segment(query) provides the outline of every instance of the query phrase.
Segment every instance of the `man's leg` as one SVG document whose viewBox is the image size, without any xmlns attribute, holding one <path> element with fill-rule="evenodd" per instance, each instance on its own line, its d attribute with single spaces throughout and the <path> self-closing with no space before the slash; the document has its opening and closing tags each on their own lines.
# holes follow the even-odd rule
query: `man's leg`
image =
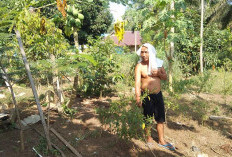
<svg viewBox="0 0 232 157">
<path fill-rule="evenodd" d="M 165 142 L 164 137 L 164 123 L 162 122 L 157 122 L 157 129 L 159 141 L 157 142 L 162 145 L 167 144 L 167 142 Z"/>
<path fill-rule="evenodd" d="M 147 139 L 146 143 L 147 141 L 148 143 L 153 141 L 153 138 L 151 136 L 151 125 L 147 125 L 149 126 L 146 126 L 145 131 L 146 141 Z"/>
</svg>

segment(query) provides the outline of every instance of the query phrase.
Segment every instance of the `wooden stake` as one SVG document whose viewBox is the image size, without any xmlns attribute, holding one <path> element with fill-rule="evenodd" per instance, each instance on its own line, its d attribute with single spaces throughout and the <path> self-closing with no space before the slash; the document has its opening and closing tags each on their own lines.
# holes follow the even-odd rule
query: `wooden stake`
<svg viewBox="0 0 232 157">
<path fill-rule="evenodd" d="M 16 36 L 19 44 L 21 55 L 22 53 L 22 57 L 25 67 L 26 70 L 29 78 L 32 89 L 35 99 L 37 106 L 37 108 L 39 112 L 41 121 L 42 121 L 43 128 L 45 133 L 45 136 L 47 140 L 49 150 L 51 150 L 52 146 L 51 148 L 51 143 L 48 132 L 47 128 L 43 114 L 43 113 L 39 100 L 38 96 L 34 83 L 31 73 L 30 69 L 26 56 L 23 46 L 20 34 L 18 30 L 15 30 Z"/>
<path fill-rule="evenodd" d="M 52 128 L 50 128 L 51 132 L 53 133 L 66 145 L 76 156 L 81 157 L 83 156 L 77 152 L 77 150 L 70 145 L 57 131 Z"/>
</svg>

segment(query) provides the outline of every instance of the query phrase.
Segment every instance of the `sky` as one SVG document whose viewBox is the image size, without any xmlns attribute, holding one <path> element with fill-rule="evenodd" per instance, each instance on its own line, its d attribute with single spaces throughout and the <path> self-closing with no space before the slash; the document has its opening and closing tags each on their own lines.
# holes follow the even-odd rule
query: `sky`
<svg viewBox="0 0 232 157">
<path fill-rule="evenodd" d="M 232 0 L 227 0 L 228 4 L 232 5 Z"/>
<path fill-rule="evenodd" d="M 110 3 L 110 10 L 113 15 L 114 19 L 115 22 L 118 18 L 119 20 L 123 19 L 121 18 L 124 13 L 125 13 L 126 7 L 126 6 L 121 5 L 123 4 L 119 4 L 111 2 Z"/>
</svg>

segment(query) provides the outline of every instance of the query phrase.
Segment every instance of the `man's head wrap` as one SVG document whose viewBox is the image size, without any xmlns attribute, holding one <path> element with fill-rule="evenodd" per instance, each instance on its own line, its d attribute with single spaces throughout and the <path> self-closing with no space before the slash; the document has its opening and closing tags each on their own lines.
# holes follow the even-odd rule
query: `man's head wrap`
<svg viewBox="0 0 232 157">
<path fill-rule="evenodd" d="M 162 67 L 163 63 L 163 60 L 158 59 L 156 56 L 156 51 L 154 47 L 155 46 L 150 45 L 152 44 L 147 43 L 143 44 L 139 49 L 138 48 L 137 55 L 140 56 L 139 64 L 142 60 L 141 55 L 141 51 L 142 47 L 147 47 L 149 54 L 149 62 L 148 71 L 148 75 L 151 75 L 151 70 L 153 69 L 157 69 L 158 67 Z"/>
</svg>

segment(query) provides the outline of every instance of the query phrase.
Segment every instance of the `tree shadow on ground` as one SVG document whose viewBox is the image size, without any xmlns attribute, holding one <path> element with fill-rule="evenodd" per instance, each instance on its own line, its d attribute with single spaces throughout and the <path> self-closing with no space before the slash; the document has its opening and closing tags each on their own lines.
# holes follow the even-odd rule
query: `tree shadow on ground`
<svg viewBox="0 0 232 157">
<path fill-rule="evenodd" d="M 167 125 L 168 128 L 175 130 L 188 130 L 193 132 L 197 132 L 196 128 L 193 126 L 188 126 L 185 124 L 178 123 L 168 120 Z"/>
<path fill-rule="evenodd" d="M 202 118 L 206 115 L 206 111 L 204 111 L 208 108 L 206 108 L 207 102 L 205 101 L 200 101 L 196 99 L 194 101 L 190 101 L 184 98 L 182 98 L 177 102 L 173 102 L 176 103 L 178 106 L 178 108 L 174 110 L 168 110 L 167 115 L 170 116 L 178 117 L 180 114 L 185 116 L 187 117 L 191 117 L 192 120 L 195 120 L 199 123 L 197 124 L 202 124 Z"/>
<path fill-rule="evenodd" d="M 157 143 L 158 146 L 158 140 L 159 142 L 158 138 L 158 134 L 156 130 L 157 129 L 152 128 L 151 130 L 151 134 L 154 141 L 155 140 Z M 176 148 L 176 150 L 171 152 L 175 154 L 176 155 L 171 155 L 171 157 L 174 156 L 184 156 L 184 153 L 183 155 L 180 151 L 179 153 L 179 148 L 178 147 L 174 147 Z"/>
<path fill-rule="evenodd" d="M 223 105 L 218 102 L 211 100 L 207 100 L 201 97 L 197 96 L 195 99 L 191 100 L 184 98 L 179 99 L 176 103 L 179 105 L 178 109 L 174 110 L 168 110 L 167 117 L 171 116 L 174 117 L 178 117 L 179 115 L 183 115 L 186 117 L 190 117 L 192 120 L 197 121 L 199 125 L 202 125 L 207 126 L 216 130 L 220 131 L 223 136 L 224 134 L 227 138 L 231 139 L 231 132 L 230 134 L 231 128 L 231 122 L 227 121 L 214 121 L 209 119 L 209 109 L 213 110 L 211 104 L 218 104 L 214 106 L 220 105 L 226 110 L 229 112 L 230 108 L 227 106 Z M 196 129 L 191 126 L 181 125 L 180 125 L 175 122 L 169 122 L 169 120 L 167 126 L 171 129 L 185 130 L 196 131 Z"/>
<path fill-rule="evenodd" d="M 78 102 L 72 106 L 77 107 L 78 111 L 75 117 L 71 120 L 68 116 L 60 115 L 54 111 L 50 111 L 50 127 L 54 128 L 57 132 L 75 148 L 78 152 L 84 156 L 114 157 L 119 156 L 131 156 L 152 157 L 153 155 L 150 150 L 143 149 L 132 141 L 128 141 L 120 138 L 109 130 L 104 130 L 101 125 L 96 125 L 97 121 L 90 121 L 98 117 L 93 110 L 96 106 L 101 107 L 109 105 L 107 101 L 99 103 L 99 100 L 96 100 L 86 104 L 82 102 Z M 32 129 L 24 130 L 25 146 L 25 151 L 20 153 L 20 143 L 15 141 L 19 141 L 19 130 L 13 130 L 14 133 L 9 136 L 8 132 L 3 132 L 6 134 L 0 134 L 1 141 L 0 146 L 5 144 L 2 142 L 11 141 L 12 144 L 7 146 L 1 147 L 4 151 L 4 155 L 9 156 L 15 155 L 18 156 L 22 155 L 25 156 L 33 156 L 36 154 L 32 151 L 32 147 L 37 146 L 42 147 L 40 139 L 43 138 Z M 51 141 L 57 145 L 66 155 L 70 157 L 75 156 L 60 140 L 51 133 L 50 132 Z M 177 156 L 170 152 L 164 151 L 156 149 L 151 149 L 157 157 L 162 156 L 168 157 Z M 37 112 L 36 108 L 24 110 L 21 115 L 24 117 L 24 115 L 36 114 Z M 40 132 L 43 133 L 43 128 L 41 122 L 39 122 L 31 126 L 35 128 Z M 44 115 L 47 115 L 47 111 L 44 109 Z M 173 153 L 178 155 L 178 153 Z M 92 110 L 88 109 L 92 108 Z"/>
<path fill-rule="evenodd" d="M 88 125 L 74 122 L 75 120 L 71 121 L 67 121 L 70 119 L 64 117 L 58 116 L 57 113 L 52 113 L 51 120 L 53 122 L 49 125 L 53 128 L 66 140 L 81 154 L 84 156 L 112 157 L 119 156 L 131 156 L 152 157 L 153 155 L 150 150 L 146 150 L 142 149 L 134 143 L 132 141 L 128 141 L 121 139 L 116 135 L 104 130 L 100 127 L 95 127 L 92 125 Z M 19 130 L 14 130 L 0 135 L 1 140 L 0 145 L 4 155 L 10 156 L 14 155 L 21 156 L 33 156 L 36 154 L 32 150 L 33 147 L 40 149 L 40 153 L 46 149 L 46 147 L 42 148 L 41 136 L 32 129 L 28 129 L 24 131 L 25 145 L 25 151 L 20 153 L 20 143 L 18 143 L 19 139 Z M 64 145 L 54 134 L 50 132 L 50 137 L 52 142 L 56 145 L 63 151 L 66 156 L 72 157 L 76 156 Z M 152 149 L 153 153 L 158 157 L 165 156 L 171 157 L 177 156 L 167 152 L 160 150 Z M 43 134 L 43 128 L 41 123 L 38 123 L 31 126 Z M 11 141 L 7 147 L 3 146 L 5 141 Z M 42 155 L 45 157 L 47 155 Z"/>
</svg>

